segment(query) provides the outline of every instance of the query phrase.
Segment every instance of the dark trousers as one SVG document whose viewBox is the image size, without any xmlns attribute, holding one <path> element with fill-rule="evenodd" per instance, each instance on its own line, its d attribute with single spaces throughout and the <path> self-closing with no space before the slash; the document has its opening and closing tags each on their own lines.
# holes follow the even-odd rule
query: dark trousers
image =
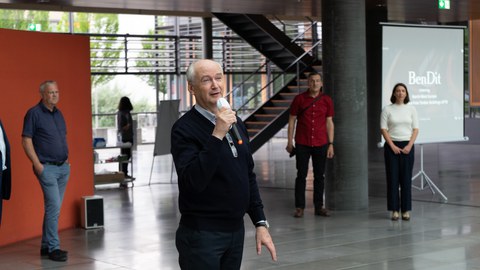
<svg viewBox="0 0 480 270">
<path fill-rule="evenodd" d="M 312 157 L 314 180 L 313 184 L 314 192 L 313 200 L 315 209 L 319 209 L 323 207 L 324 179 L 326 156 L 328 146 L 327 144 L 319 147 L 312 147 L 296 144 L 296 160 L 297 176 L 295 182 L 295 207 L 304 209 L 306 204 L 305 199 L 306 180 L 310 157 Z"/>
<path fill-rule="evenodd" d="M 126 155 L 128 158 L 128 160 L 130 160 L 132 155 L 132 148 L 121 148 L 121 153 L 122 155 Z M 128 174 L 128 167 L 129 163 L 128 162 L 124 162 L 123 164 L 122 162 L 122 171 L 126 177 Z M 130 141 L 128 140 L 124 141 L 121 141 L 124 143 L 129 142 L 133 144 L 133 140 Z"/>
<path fill-rule="evenodd" d="M 395 154 L 390 147 L 385 142 L 384 149 L 384 155 L 386 172 L 387 186 L 387 207 L 389 211 L 400 211 L 404 212 L 412 210 L 411 197 L 412 172 L 414 163 L 414 145 L 409 154 Z M 394 143 L 397 147 L 402 148 L 408 144 L 408 141 L 403 141 Z"/>
<path fill-rule="evenodd" d="M 234 232 L 227 232 L 205 231 L 196 230 L 180 225 L 176 232 L 176 246 L 179 253 L 179 265 L 182 270 L 236 270 L 240 269 L 243 254 L 244 236 L 244 227 Z"/>
</svg>

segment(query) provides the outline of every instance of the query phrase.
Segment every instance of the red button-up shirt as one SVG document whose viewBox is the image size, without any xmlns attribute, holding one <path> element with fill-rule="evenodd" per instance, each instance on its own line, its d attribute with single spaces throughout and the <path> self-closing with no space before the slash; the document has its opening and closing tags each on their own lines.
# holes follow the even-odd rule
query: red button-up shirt
<svg viewBox="0 0 480 270">
<path fill-rule="evenodd" d="M 295 143 L 308 146 L 321 146 L 328 143 L 328 138 L 326 120 L 327 117 L 333 117 L 334 113 L 333 100 L 328 96 L 321 93 L 322 97 L 309 107 L 308 106 L 312 103 L 315 98 L 310 96 L 308 90 L 296 96 L 292 102 L 290 108 L 290 115 L 297 116 L 297 121 L 295 133 Z M 303 111 L 299 117 L 298 113 Z M 308 107 L 309 109 L 303 110 Z"/>
</svg>

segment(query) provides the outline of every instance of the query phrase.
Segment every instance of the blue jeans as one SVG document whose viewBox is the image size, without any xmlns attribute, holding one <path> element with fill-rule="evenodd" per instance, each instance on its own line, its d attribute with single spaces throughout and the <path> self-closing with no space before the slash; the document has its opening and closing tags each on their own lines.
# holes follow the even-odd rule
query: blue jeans
<svg viewBox="0 0 480 270">
<path fill-rule="evenodd" d="M 306 205 L 305 198 L 306 180 L 310 157 L 312 157 L 312 161 L 314 178 L 313 187 L 314 187 L 313 194 L 314 192 L 313 200 L 315 209 L 321 209 L 324 205 L 323 201 L 324 185 L 324 176 L 327 150 L 328 146 L 327 144 L 317 147 L 312 147 L 296 144 L 296 160 L 297 176 L 295 182 L 295 207 L 298 208 L 304 209 Z"/>
<path fill-rule="evenodd" d="M 41 248 L 48 248 L 49 252 L 60 248 L 60 243 L 58 235 L 58 222 L 62 203 L 66 187 L 70 173 L 70 164 L 65 163 L 60 166 L 44 164 L 44 169 L 41 174 L 37 176 L 43 192 L 44 198 L 44 220 L 43 222 Z"/>
<path fill-rule="evenodd" d="M 404 212 L 411 211 L 412 207 L 411 199 L 412 173 L 414 162 L 414 146 L 412 146 L 411 151 L 407 154 L 395 154 L 387 143 L 384 144 L 384 153 L 387 184 L 387 209 L 390 211 L 400 211 Z M 408 143 L 408 141 L 394 141 L 394 143 L 397 147 L 404 148 Z"/>
</svg>

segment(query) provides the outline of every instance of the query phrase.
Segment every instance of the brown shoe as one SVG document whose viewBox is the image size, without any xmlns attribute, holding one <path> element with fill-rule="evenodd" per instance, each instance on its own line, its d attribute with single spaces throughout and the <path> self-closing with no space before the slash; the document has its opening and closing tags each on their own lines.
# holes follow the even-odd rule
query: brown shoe
<svg viewBox="0 0 480 270">
<path fill-rule="evenodd" d="M 402 215 L 402 220 L 409 221 L 410 220 L 410 216 L 409 212 L 403 212 Z"/>
<path fill-rule="evenodd" d="M 294 216 L 295 218 L 299 218 L 303 217 L 304 211 L 304 209 L 300 208 L 296 208 L 295 211 Z"/>
<path fill-rule="evenodd" d="M 393 221 L 397 221 L 399 218 L 399 212 L 397 211 L 393 211 L 392 213 L 391 220 Z"/>
<path fill-rule="evenodd" d="M 319 209 L 315 209 L 315 215 L 320 216 L 329 217 L 330 215 L 330 214 L 327 209 L 323 208 Z"/>
</svg>

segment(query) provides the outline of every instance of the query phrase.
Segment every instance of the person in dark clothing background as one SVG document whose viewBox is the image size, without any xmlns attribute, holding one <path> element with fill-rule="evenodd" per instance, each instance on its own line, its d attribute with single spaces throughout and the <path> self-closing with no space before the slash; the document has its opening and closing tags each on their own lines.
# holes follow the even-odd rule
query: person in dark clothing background
<svg viewBox="0 0 480 270">
<path fill-rule="evenodd" d="M 1 227 L 2 208 L 3 200 L 9 200 L 11 195 L 11 169 L 10 152 L 10 148 L 6 133 L 3 125 L 0 119 L 0 225 Z"/>
<path fill-rule="evenodd" d="M 180 223 L 176 233 L 176 246 L 179 253 L 179 264 L 182 269 L 240 269 L 243 254 L 244 232 L 244 216 L 247 212 L 256 228 L 256 242 L 257 254 L 261 253 L 261 246 L 265 245 L 271 254 L 272 260 L 276 261 L 276 251 L 270 234 L 256 180 L 256 176 L 253 171 L 254 163 L 249 145 L 246 127 L 231 109 L 222 108 L 218 109 L 217 102 L 224 94 L 225 81 L 222 67 L 215 61 L 204 59 L 192 63 L 187 70 L 188 91 L 195 96 L 196 105 L 175 123 L 171 131 L 171 151 L 178 175 Z M 236 123 L 238 125 L 244 144 L 238 144 L 229 132 L 231 126 Z"/>
<path fill-rule="evenodd" d="M 130 142 L 133 146 L 133 135 L 134 137 L 133 128 L 133 121 L 131 113 L 133 107 L 131 103 L 129 98 L 124 96 L 120 100 L 118 107 L 117 118 L 117 133 L 122 143 Z M 129 160 L 132 156 L 132 152 L 131 148 L 121 148 L 121 154 L 126 155 Z M 128 173 L 128 162 L 124 162 L 122 165 L 122 170 L 126 178 L 132 178 Z"/>
</svg>

